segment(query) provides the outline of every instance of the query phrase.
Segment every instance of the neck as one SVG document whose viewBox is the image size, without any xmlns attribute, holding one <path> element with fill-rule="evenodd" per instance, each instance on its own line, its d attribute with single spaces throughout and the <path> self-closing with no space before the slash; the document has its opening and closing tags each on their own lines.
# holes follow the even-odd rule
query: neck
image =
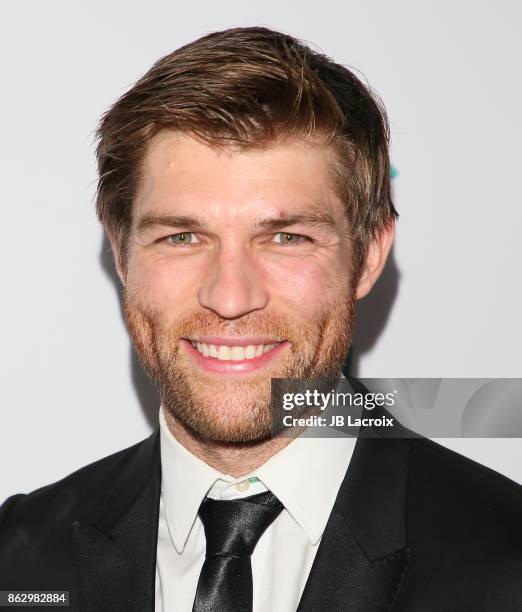
<svg viewBox="0 0 522 612">
<path fill-rule="evenodd" d="M 221 473 L 230 475 L 236 478 L 246 475 L 262 465 L 291 442 L 292 437 L 276 437 L 249 444 L 240 444 L 224 443 L 200 438 L 193 433 L 166 409 L 164 415 L 170 433 L 191 453 Z"/>
</svg>

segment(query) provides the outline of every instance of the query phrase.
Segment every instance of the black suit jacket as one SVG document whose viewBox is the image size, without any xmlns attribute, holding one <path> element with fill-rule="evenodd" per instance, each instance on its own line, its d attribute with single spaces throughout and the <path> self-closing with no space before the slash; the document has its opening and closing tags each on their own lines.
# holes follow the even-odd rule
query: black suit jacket
<svg viewBox="0 0 522 612">
<path fill-rule="evenodd" d="M 504 477 L 464 457 L 423 438 L 362 438 L 358 441 L 324 533 L 297 612 L 374 612 L 387 610 L 430 612 L 522 611 L 522 487 Z M 14 495 L 0 508 L 0 590 L 70 590 L 71 610 L 99 612 L 153 612 L 157 532 L 161 472 L 158 430 L 149 439 L 83 468 L 59 482 L 25 495 Z"/>
</svg>

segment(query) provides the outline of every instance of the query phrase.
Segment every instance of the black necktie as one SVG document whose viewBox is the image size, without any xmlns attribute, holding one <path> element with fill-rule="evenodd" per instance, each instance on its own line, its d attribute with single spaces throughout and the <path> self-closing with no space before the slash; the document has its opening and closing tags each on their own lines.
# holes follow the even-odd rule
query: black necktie
<svg viewBox="0 0 522 612">
<path fill-rule="evenodd" d="M 272 493 L 268 492 L 234 500 L 215 500 L 207 497 L 200 506 L 199 514 L 204 526 L 206 541 L 206 555 L 199 579 L 192 612 L 251 612 L 253 595 L 251 557 L 253 551 L 262 534 L 283 509 L 283 505 Z"/>
</svg>

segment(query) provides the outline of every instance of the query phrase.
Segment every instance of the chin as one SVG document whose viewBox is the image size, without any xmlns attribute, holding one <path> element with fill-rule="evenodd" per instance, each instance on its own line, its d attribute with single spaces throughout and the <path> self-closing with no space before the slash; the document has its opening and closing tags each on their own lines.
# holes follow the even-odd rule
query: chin
<svg viewBox="0 0 522 612">
<path fill-rule="evenodd" d="M 271 428 L 261 428 L 250 421 L 238 427 L 238 422 L 230 423 L 227 422 L 198 424 L 190 423 L 184 423 L 192 432 L 192 433 L 208 442 L 213 442 L 219 444 L 228 444 L 243 445 L 256 444 L 271 438 Z"/>
<path fill-rule="evenodd" d="M 262 441 L 271 437 L 272 425 L 272 415 L 270 405 L 250 404 L 246 402 L 239 406 L 235 406 L 224 397 L 218 404 L 209 405 L 201 402 L 199 408 L 187 413 L 177 415 L 187 428 L 200 437 L 218 443 L 250 444 Z M 246 411 L 245 406 L 250 406 Z"/>
</svg>

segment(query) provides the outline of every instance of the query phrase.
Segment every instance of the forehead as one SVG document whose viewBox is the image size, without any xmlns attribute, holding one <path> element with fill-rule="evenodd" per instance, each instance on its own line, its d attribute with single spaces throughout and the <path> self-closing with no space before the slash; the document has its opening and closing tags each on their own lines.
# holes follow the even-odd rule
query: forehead
<svg viewBox="0 0 522 612">
<path fill-rule="evenodd" d="M 153 138 L 144 157 L 141 170 L 141 180 L 135 202 L 137 216 L 145 211 L 164 212 L 166 208 L 207 208 L 201 212 L 209 213 L 213 210 L 221 214 L 232 209 L 241 214 L 257 213 L 261 209 L 268 209 L 272 212 L 287 212 L 294 208 L 321 206 L 333 213 L 342 213 L 342 205 L 335 192 L 332 177 L 332 170 L 335 158 L 331 148 L 316 141 L 307 141 L 299 139 L 271 144 L 262 148 L 249 149 L 215 148 L 191 136 L 171 131 L 163 131 Z"/>
</svg>

